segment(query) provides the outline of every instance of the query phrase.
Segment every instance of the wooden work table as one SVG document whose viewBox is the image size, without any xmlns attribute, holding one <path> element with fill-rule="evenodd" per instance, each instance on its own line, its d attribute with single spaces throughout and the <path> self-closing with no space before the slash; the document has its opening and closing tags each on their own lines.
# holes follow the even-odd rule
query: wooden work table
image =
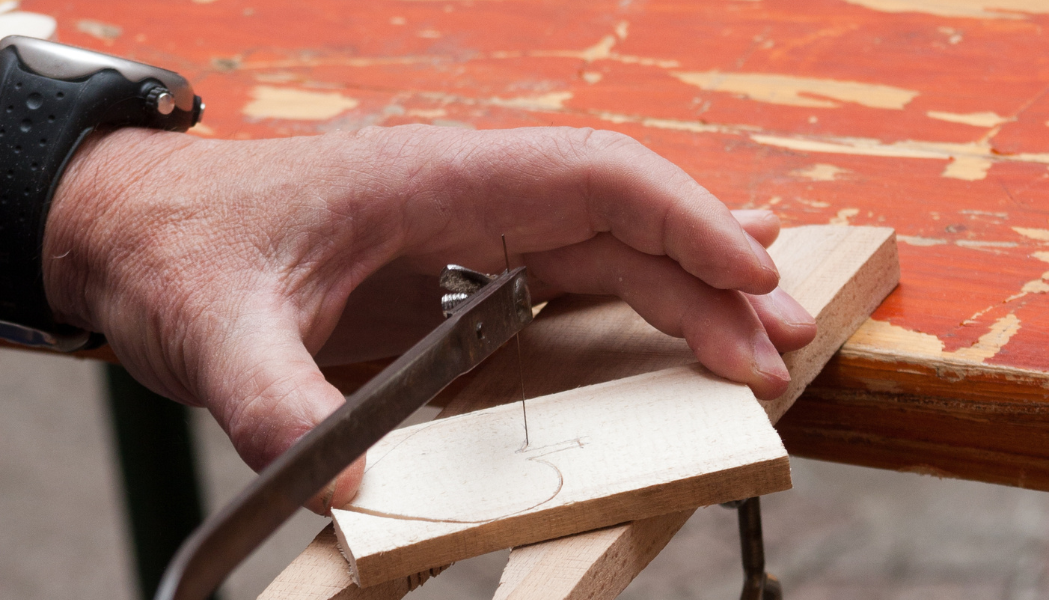
<svg viewBox="0 0 1049 600">
<path fill-rule="evenodd" d="M 700 2 L 601 0 L 569 2 L 459 0 L 342 2 L 335 0 L 207 0 L 152 2 L 121 0 L 24 0 L 23 8 L 57 17 L 59 40 L 173 68 L 188 77 L 208 104 L 205 119 L 192 133 L 206 138 L 249 139 L 416 123 L 475 129 L 553 125 L 611 129 L 629 134 L 684 169 L 733 208 L 772 208 L 787 226 L 828 222 L 893 226 L 898 232 L 902 279 L 898 288 L 849 342 L 778 426 L 791 452 L 802 456 L 1049 490 L 1049 85 L 1049 4 L 1014 0 L 776 0 Z"/>
</svg>

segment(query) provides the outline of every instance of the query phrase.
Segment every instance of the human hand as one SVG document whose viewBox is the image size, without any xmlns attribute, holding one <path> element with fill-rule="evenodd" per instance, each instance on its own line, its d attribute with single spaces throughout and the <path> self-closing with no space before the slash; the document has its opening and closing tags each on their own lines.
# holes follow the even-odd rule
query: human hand
<svg viewBox="0 0 1049 600">
<path fill-rule="evenodd" d="M 780 223 L 770 214 L 753 210 L 734 214 L 681 170 L 625 135 L 572 129 L 529 129 L 477 132 L 416 125 L 313 137 L 239 142 L 203 140 L 182 134 L 126 129 L 89 140 L 70 164 L 56 192 L 45 231 L 44 272 L 48 300 L 59 319 L 104 334 L 127 370 L 151 389 L 183 403 L 206 406 L 226 430 L 241 456 L 255 469 L 262 468 L 343 403 L 344 397 L 320 374 L 315 357 L 332 362 L 374 357 L 401 350 L 439 317 L 428 282 L 449 262 L 493 273 L 504 266 L 499 236 L 505 234 L 516 264 L 527 264 L 536 295 L 563 292 L 617 294 L 663 332 L 685 338 L 701 363 L 719 375 L 748 384 L 761 399 L 783 393 L 790 378 L 778 353 L 802 346 L 816 334 L 812 317 L 777 287 L 778 273 L 762 247 L 776 238 Z M 319 511 L 347 503 L 357 490 L 364 462 L 345 471 L 312 506 Z M 403 309 L 426 304 L 431 312 Z"/>
</svg>

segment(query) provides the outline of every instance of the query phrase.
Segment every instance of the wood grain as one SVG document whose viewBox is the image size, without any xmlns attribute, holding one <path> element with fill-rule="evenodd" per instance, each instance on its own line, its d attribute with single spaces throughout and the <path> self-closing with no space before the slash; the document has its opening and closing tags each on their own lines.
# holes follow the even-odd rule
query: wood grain
<svg viewBox="0 0 1049 600">
<path fill-rule="evenodd" d="M 786 231 L 770 250 L 782 274 L 781 285 L 815 316 L 820 332 L 813 344 L 784 356 L 792 376 L 792 383 L 786 395 L 766 405 L 773 423 L 786 411 L 842 343 L 896 284 L 900 275 L 894 235 L 886 230 L 836 228 L 800 228 Z M 578 536 L 539 544 L 544 560 L 536 566 L 530 556 L 540 550 L 513 551 L 505 571 L 514 574 L 504 579 L 496 596 L 519 599 L 615 598 L 667 543 L 694 511 L 635 521 L 610 531 L 585 533 Z M 556 594 L 543 587 L 543 581 L 556 581 Z M 825 235 L 822 242 L 812 238 Z"/>
<path fill-rule="evenodd" d="M 515 547 L 505 568 L 493 600 L 523 600 L 531 598 L 563 598 L 569 600 L 581 600 L 595 598 L 615 598 L 633 579 L 664 547 L 695 511 L 691 509 L 646 519 L 643 526 L 626 524 L 573 536 L 551 542 Z"/>
<path fill-rule="evenodd" d="M 257 600 L 398 600 L 433 576 L 439 574 L 444 568 L 433 569 L 407 577 L 399 578 L 363 590 L 353 582 L 345 560 L 339 551 L 333 526 L 328 524 L 308 546 L 259 596 Z"/>
<path fill-rule="evenodd" d="M 332 510 L 337 535 L 356 583 L 366 587 L 488 552 L 686 509 L 780 491 L 791 487 L 787 454 L 758 402 L 747 386 L 720 379 L 696 365 L 658 371 L 529 400 L 529 444 L 525 447 L 520 405 L 508 404 L 398 430 L 387 436 L 369 451 L 369 465 L 356 498 L 344 510 Z"/>
</svg>

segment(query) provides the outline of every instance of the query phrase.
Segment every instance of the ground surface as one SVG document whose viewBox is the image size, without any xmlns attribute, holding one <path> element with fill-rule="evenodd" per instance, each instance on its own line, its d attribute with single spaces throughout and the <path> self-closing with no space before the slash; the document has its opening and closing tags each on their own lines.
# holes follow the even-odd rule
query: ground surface
<svg viewBox="0 0 1049 600">
<path fill-rule="evenodd" d="M 764 513 L 770 569 L 784 581 L 787 599 L 912 600 L 1032 600 L 1049 597 L 1049 495 L 1039 492 L 801 460 L 794 460 L 795 490 L 765 498 Z M 126 600 L 135 597 L 131 568 L 98 366 L 91 363 L 4 350 L 0 352 L 0 597 L 30 600 L 59 598 Z M 722 508 L 700 510 L 675 539 L 621 597 L 631 600 L 736 599 L 741 582 L 734 514 Z M 235 575 L 227 590 L 226 600 L 250 600 L 302 549 L 324 520 L 304 513 Z M 461 563 L 409 597 L 419 600 L 469 600 L 490 598 L 507 553 L 503 552 Z M 212 506 L 232 495 L 251 477 L 217 427 L 202 413 L 197 420 L 209 499 Z"/>
</svg>

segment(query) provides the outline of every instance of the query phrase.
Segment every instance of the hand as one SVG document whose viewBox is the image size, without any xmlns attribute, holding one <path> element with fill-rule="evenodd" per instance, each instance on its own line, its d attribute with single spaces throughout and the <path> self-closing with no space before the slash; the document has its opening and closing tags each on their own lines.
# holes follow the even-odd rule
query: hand
<svg viewBox="0 0 1049 600">
<path fill-rule="evenodd" d="M 376 357 L 400 351 L 439 320 L 431 278 L 448 262 L 494 273 L 504 266 L 500 235 L 505 234 L 516 264 L 527 264 L 537 296 L 564 292 L 617 294 L 663 332 L 685 338 L 700 361 L 717 374 L 748 384 L 760 398 L 782 394 L 790 378 L 778 353 L 805 345 L 816 334 L 813 319 L 777 286 L 778 272 L 763 247 L 778 235 L 779 220 L 767 212 L 732 212 L 681 170 L 626 136 L 600 131 L 546 128 L 473 132 L 421 125 L 309 137 L 241 142 L 204 140 L 183 134 L 127 129 L 90 139 L 75 156 L 57 189 L 45 231 L 44 274 L 49 303 L 61 320 L 105 334 L 124 366 L 148 387 L 179 402 L 206 406 L 224 427 L 244 460 L 255 469 L 263 467 L 344 402 L 342 394 L 323 379 L 314 357 L 332 362 Z M 312 505 L 318 512 L 347 503 L 357 490 L 364 461 L 343 473 Z"/>
</svg>

